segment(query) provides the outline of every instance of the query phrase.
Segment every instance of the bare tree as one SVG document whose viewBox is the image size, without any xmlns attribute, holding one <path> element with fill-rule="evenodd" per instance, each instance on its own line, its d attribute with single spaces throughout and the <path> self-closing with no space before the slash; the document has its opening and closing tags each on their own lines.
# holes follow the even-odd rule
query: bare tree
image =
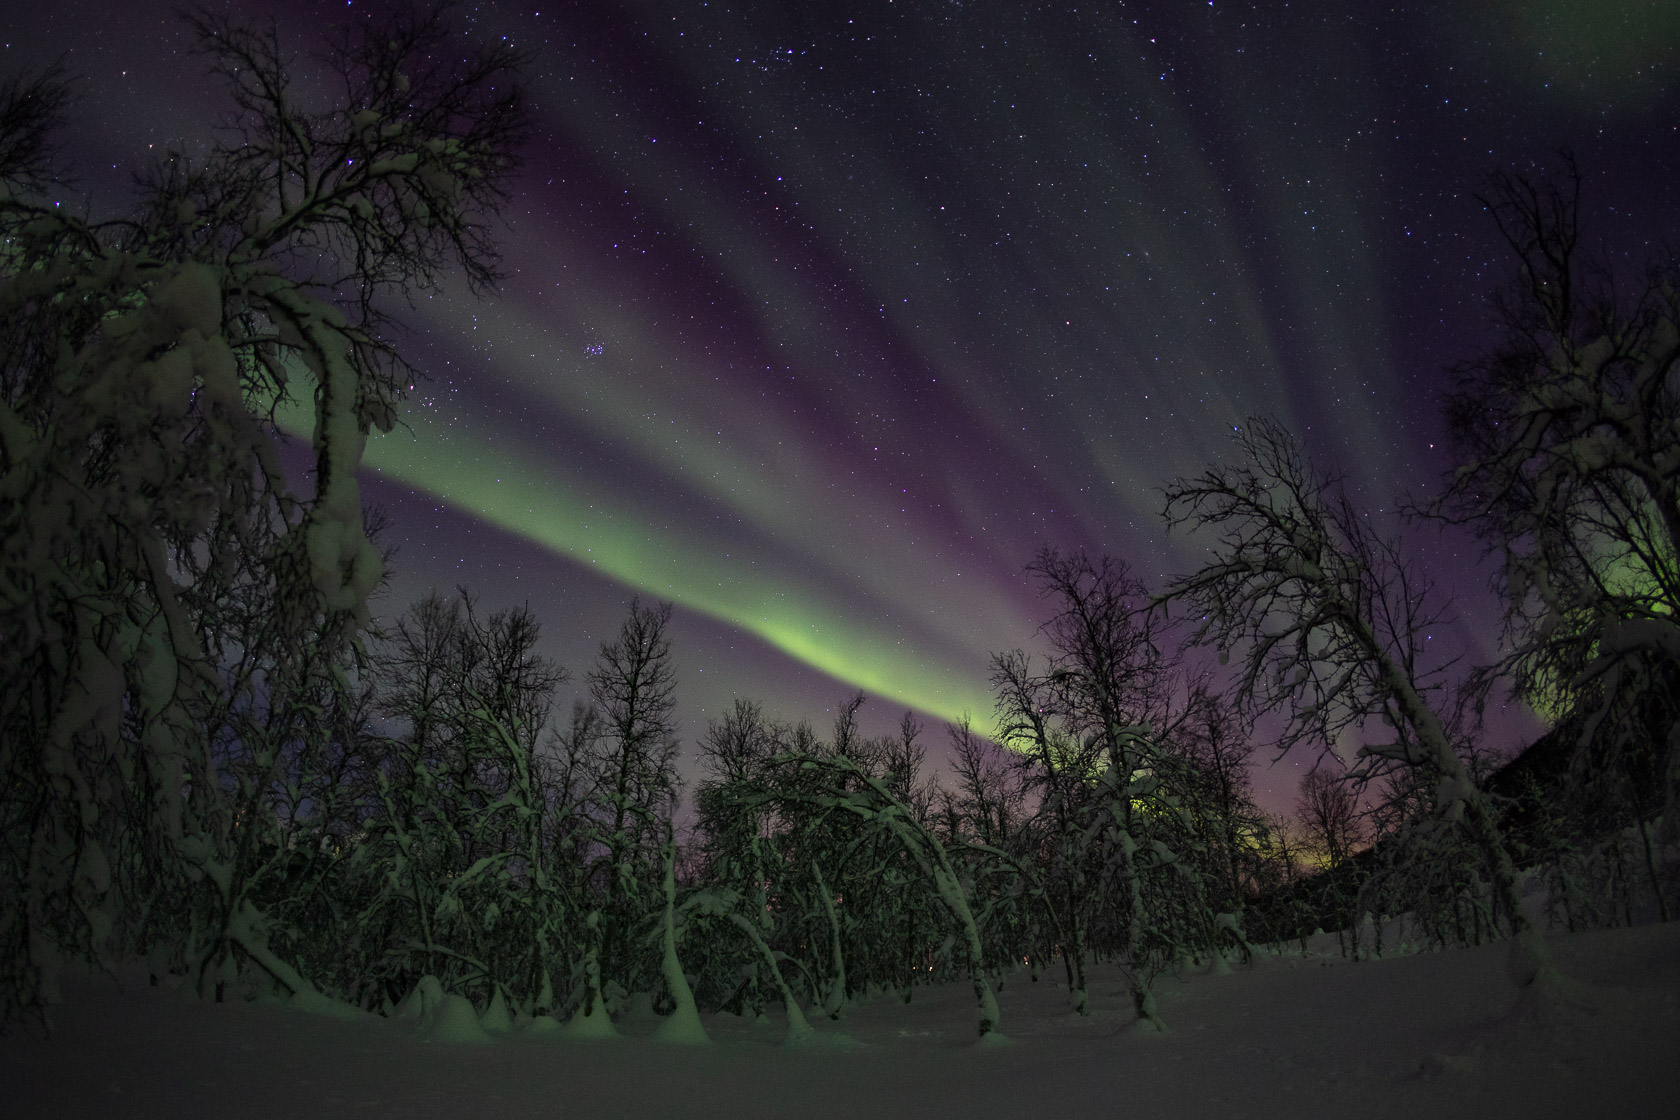
<svg viewBox="0 0 1680 1120">
<path fill-rule="evenodd" d="M 277 31 L 253 30 L 204 11 L 187 18 L 202 51 L 230 89 L 235 118 L 201 163 L 171 152 L 144 172 L 130 214 L 92 222 L 38 192 L 50 163 L 50 128 L 65 93 L 54 74 L 0 85 L 0 546 L 0 679 L 0 812 L 8 836 L 28 836 L 6 847 L 0 927 L 0 1017 L 34 1010 L 51 995 L 50 962 L 60 956 L 99 957 L 124 913 L 146 905 L 177 914 L 210 909 L 219 935 L 301 997 L 314 988 L 269 946 L 264 917 L 222 890 L 237 841 L 213 746 L 241 684 L 225 677 L 231 650 L 260 647 L 281 684 L 292 666 L 342 667 L 384 563 L 366 533 L 354 473 L 368 431 L 393 425 L 396 403 L 412 377 L 391 340 L 387 306 L 457 266 L 481 286 L 496 274 L 485 218 L 499 203 L 526 127 L 510 49 L 463 43 L 436 9 L 357 27 L 332 43 L 327 58 L 342 80 L 334 104 L 314 111 L 293 94 Z M 281 472 L 273 414 L 286 399 L 313 403 L 314 491 L 294 494 Z M 268 596 L 264 634 L 237 635 L 203 576 L 223 564 L 243 568 L 252 590 Z M 112 883 L 141 866 L 145 882 Z"/>
<path fill-rule="evenodd" d="M 1518 648 L 1512 662 L 1531 691 L 1568 686 L 1570 674 L 1591 658 L 1585 649 L 1600 641 L 1607 653 L 1648 646 L 1676 655 L 1675 619 L 1680 600 L 1680 279 L 1670 258 L 1653 262 L 1629 292 L 1609 267 L 1583 266 L 1580 245 L 1580 175 L 1567 155 L 1563 185 L 1496 172 L 1483 199 L 1520 264 L 1520 279 L 1497 304 L 1502 337 L 1493 348 L 1457 368 L 1461 383 L 1448 398 L 1447 415 L 1459 464 L 1437 511 L 1476 528 L 1502 560 L 1501 584 Z"/>
<path fill-rule="evenodd" d="M 596 770 L 599 796 L 606 813 L 606 842 L 617 865 L 662 844 L 665 838 L 657 834 L 674 807 L 677 792 L 674 664 L 666 631 L 673 611 L 670 604 L 647 605 L 634 598 L 617 639 L 601 646 L 598 659 L 587 678 L 592 702 L 601 716 L 603 735 L 597 742 Z"/>
<path fill-rule="evenodd" d="M 25 202 L 63 175 L 55 133 L 65 125 L 65 112 L 72 100 L 72 77 L 61 60 L 38 71 L 13 75 L 0 81 L 0 191 L 7 202 Z"/>
<path fill-rule="evenodd" d="M 956 783 L 955 789 L 942 791 L 942 801 L 948 816 L 961 824 L 951 830 L 953 834 L 965 833 L 981 844 L 1006 848 L 1020 829 L 1026 814 L 1026 792 L 1019 780 L 1019 771 L 997 744 L 974 733 L 969 719 L 965 717 L 947 728 L 952 751 L 951 766 Z"/>
<path fill-rule="evenodd" d="M 1321 763 L 1302 777 L 1295 806 L 1296 813 L 1329 870 L 1337 870 L 1352 857 L 1362 836 L 1358 799 L 1345 774 L 1334 774 Z"/>
<path fill-rule="evenodd" d="M 967 864 L 965 874 L 978 908 L 977 919 L 984 933 L 991 966 L 1001 974 L 1027 962 L 1036 983 L 1040 963 L 1065 941 L 1059 927 L 1058 901 L 1052 896 L 1040 858 L 1044 853 L 1033 828 L 1023 766 L 1012 753 L 994 741 L 975 734 L 966 715 L 947 727 L 954 787 L 937 790 L 942 842 Z"/>
<path fill-rule="evenodd" d="M 362 943 L 377 947 L 372 960 L 358 962 L 355 969 L 399 994 L 426 973 L 439 977 L 446 990 L 470 990 L 490 1001 L 501 988 L 537 994 L 550 952 L 559 950 L 561 921 L 574 919 L 563 896 L 566 870 L 557 866 L 543 833 L 550 814 L 565 807 L 553 804 L 538 747 L 563 669 L 536 652 L 541 630 L 528 606 L 482 614 L 464 587 L 455 599 L 428 594 L 397 620 L 389 639 L 374 650 L 382 713 L 395 728 L 386 750 L 374 798 L 376 806 L 364 823 L 362 863 L 381 886 L 360 915 Z"/>
<path fill-rule="evenodd" d="M 907 859 L 922 890 L 929 894 L 945 923 L 944 952 L 960 951 L 962 962 L 979 1007 L 978 1035 L 983 1038 L 997 1029 L 1000 1011 L 986 972 L 986 956 L 969 893 L 947 848 L 935 833 L 892 789 L 886 779 L 865 772 L 854 757 L 831 749 L 817 754 L 782 754 L 773 759 L 774 768 L 757 782 L 744 784 L 737 794 L 744 806 L 783 806 L 804 811 L 820 819 L 838 818 L 855 826 L 840 833 L 856 841 L 883 841 Z"/>
<path fill-rule="evenodd" d="M 1161 1029 L 1151 978 L 1179 956 L 1212 948 L 1217 926 L 1202 879 L 1206 846 L 1198 836 L 1190 805 L 1193 784 L 1186 752 L 1175 744 L 1187 730 L 1191 707 L 1175 697 L 1187 692 L 1181 672 L 1153 641 L 1148 597 L 1140 581 L 1117 559 L 1046 549 L 1028 567 L 1054 612 L 1042 628 L 1052 647 L 1047 669 L 1037 674 L 1021 652 L 993 657 L 999 741 L 1021 752 L 1040 802 L 1054 910 L 1076 1010 L 1084 1011 L 1083 959 L 1088 935 L 1098 935 L 1126 971 L 1136 1012 L 1143 1023 Z"/>
<path fill-rule="evenodd" d="M 899 800 L 906 804 L 924 825 L 928 822 L 934 797 L 934 786 L 931 780 L 924 779 L 921 769 L 926 757 L 926 751 L 919 741 L 922 724 L 912 711 L 907 710 L 902 714 L 898 736 L 879 739 L 879 751 L 885 784 Z"/>
<path fill-rule="evenodd" d="M 1095 741 L 1084 741 L 1064 730 L 1047 678 L 1033 672 L 1028 655 L 1018 650 L 992 656 L 992 683 L 996 696 L 997 739 L 1019 756 L 1024 788 L 1037 797 L 1037 829 L 1043 840 L 1042 874 L 1047 881 L 1042 900 L 1055 929 L 1073 1009 L 1081 1015 L 1088 1013 L 1086 962 L 1090 901 L 1088 874 L 1081 841 L 1090 795 L 1088 779 L 1099 767 L 1100 748 Z"/>
<path fill-rule="evenodd" d="M 587 767 L 591 786 L 584 796 L 596 825 L 598 846 L 589 869 L 594 891 L 602 903 L 602 966 L 633 990 L 641 956 L 633 948 L 633 930 L 662 889 L 665 848 L 672 840 L 672 818 L 678 796 L 675 671 L 667 630 L 673 609 L 668 602 L 650 606 L 635 598 L 615 640 L 601 644 L 597 661 L 586 676 L 592 703 L 600 718 L 600 735 L 593 741 Z"/>
<path fill-rule="evenodd" d="M 1187 689 L 1186 716 L 1178 743 L 1189 778 L 1183 793 L 1207 833 L 1220 874 L 1217 880 L 1225 909 L 1240 923 L 1247 893 L 1254 888 L 1266 827 L 1251 794 L 1250 762 L 1257 746 L 1251 728 L 1236 705 L 1214 691 L 1205 675 L 1196 675 Z"/>
<path fill-rule="evenodd" d="M 760 930 L 774 925 L 770 907 L 771 871 L 780 861 L 770 840 L 771 814 L 763 809 L 743 806 L 735 795 L 740 787 L 764 778 L 770 759 L 780 752 L 788 731 L 767 719 L 758 703 L 740 697 L 722 717 L 711 721 L 699 747 L 704 777 L 696 791 L 697 828 L 704 855 L 704 880 L 713 892 L 730 892 L 727 908 L 715 900 L 712 909 L 743 917 Z M 763 1009 L 766 986 L 759 977 L 760 963 L 751 961 L 743 970 L 726 997 L 740 1013 L 756 1017 Z M 833 1009 L 844 1001 L 843 989 Z M 843 984 L 843 965 L 838 970 Z"/>
<path fill-rule="evenodd" d="M 1200 569 L 1173 582 L 1160 601 L 1196 619 L 1196 641 L 1217 646 L 1222 659 L 1240 652 L 1236 695 L 1252 712 L 1281 714 L 1280 750 L 1305 742 L 1335 744 L 1344 734 L 1367 737 L 1361 757 L 1395 760 L 1416 770 L 1432 791 L 1438 819 L 1457 828 L 1478 854 L 1512 938 L 1512 979 L 1525 987 L 1549 966 L 1544 946 L 1521 908 L 1516 869 L 1492 800 L 1473 780 L 1440 713 L 1444 666 L 1427 661 L 1425 641 L 1440 612 L 1429 603 L 1428 589 L 1393 540 L 1379 534 L 1334 481 L 1315 472 L 1291 436 L 1273 421 L 1260 419 L 1245 425 L 1236 439 L 1244 461 L 1170 484 L 1166 491 L 1165 516 L 1170 526 L 1208 534 L 1211 559 Z M 1385 741 L 1369 741 L 1386 727 Z"/>
<path fill-rule="evenodd" d="M 1500 562 L 1497 584 L 1505 605 L 1508 655 L 1482 675 L 1487 686 L 1502 678 L 1542 712 L 1575 719 L 1574 797 L 1594 800 L 1598 836 L 1637 823 L 1656 884 L 1651 821 L 1661 815 L 1674 836 L 1680 803 L 1680 546 L 1680 268 L 1670 247 L 1632 278 L 1583 249 L 1579 169 L 1566 153 L 1561 181 L 1495 172 L 1482 199 L 1519 264 L 1518 276 L 1495 303 L 1500 336 L 1491 348 L 1458 367 L 1459 385 L 1447 400 L 1447 420 L 1458 464 L 1432 514 L 1474 528 Z"/>
</svg>

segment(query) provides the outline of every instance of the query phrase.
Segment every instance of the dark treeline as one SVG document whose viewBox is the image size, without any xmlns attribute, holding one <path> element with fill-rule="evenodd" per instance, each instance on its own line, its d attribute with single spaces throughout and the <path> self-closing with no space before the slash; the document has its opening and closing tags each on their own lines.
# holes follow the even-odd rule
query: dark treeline
<svg viewBox="0 0 1680 1120">
<path fill-rule="evenodd" d="M 696 1009 L 785 1007 L 794 1037 L 861 998 L 957 978 L 973 986 L 981 1035 L 998 1028 L 997 986 L 1023 969 L 1056 977 L 1084 1013 L 1091 962 L 1119 965 L 1140 1021 L 1160 1027 L 1153 989 L 1162 970 L 1245 957 L 1255 944 L 1340 928 L 1351 951 L 1382 951 L 1384 919 L 1404 915 L 1412 939 L 1445 944 L 1509 937 L 1515 983 L 1544 988 L 1554 977 L 1524 886 L 1536 876 L 1570 929 L 1670 914 L 1679 763 L 1680 299 L 1671 257 L 1630 278 L 1581 250 L 1575 168 L 1553 182 L 1496 174 L 1484 199 L 1520 264 L 1486 351 L 1463 366 L 1446 412 L 1459 464 L 1441 498 L 1411 513 L 1477 532 L 1497 559 L 1507 653 L 1494 665 L 1454 668 L 1425 646 L 1442 609 L 1405 551 L 1273 420 L 1245 424 L 1232 462 L 1166 485 L 1165 523 L 1204 548 L 1201 568 L 1152 589 L 1118 559 L 1045 548 L 1028 568 L 1044 598 L 1043 654 L 997 653 L 989 727 L 945 727 L 950 775 L 936 784 L 924 763 L 930 733 L 909 713 L 894 736 L 862 736 L 855 697 L 828 729 L 778 722 L 744 699 L 706 731 L 687 833 L 680 835 L 670 606 L 638 602 L 578 680 L 541 656 L 532 613 L 432 595 L 378 626 L 366 606 L 387 567 L 353 477 L 367 433 L 390 428 L 410 372 L 390 343 L 385 308 L 456 267 L 481 286 L 497 277 L 484 219 L 498 205 L 528 125 L 508 51 L 444 49 L 448 21 L 433 11 L 335 40 L 336 102 L 312 109 L 289 89 L 279 37 L 200 14 L 190 22 L 233 97 L 233 126 L 198 163 L 171 153 L 141 175 L 133 213 L 97 223 L 48 200 L 65 78 L 52 70 L 0 86 L 0 902 L 0 1020 L 43 1022 L 63 966 L 144 957 L 154 976 L 216 998 L 262 989 L 408 1016 L 465 997 L 489 1025 L 544 1012 L 599 1031 L 629 1002 L 650 998 L 676 1036 L 697 1035 Z M 1248 788 L 1261 720 L 1279 730 L 1267 749 L 1318 752 L 1294 821 L 1266 818 Z M 1503 767 L 1478 746 L 1481 707 L 1508 694 L 1556 717 L 1556 731 Z M 286 400 L 313 404 L 314 489 L 297 494 L 279 469 L 276 411 Z"/>
</svg>

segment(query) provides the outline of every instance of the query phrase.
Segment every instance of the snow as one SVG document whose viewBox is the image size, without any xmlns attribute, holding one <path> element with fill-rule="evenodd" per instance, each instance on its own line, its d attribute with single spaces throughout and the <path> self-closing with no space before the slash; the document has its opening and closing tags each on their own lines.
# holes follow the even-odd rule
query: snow
<svg viewBox="0 0 1680 1120">
<path fill-rule="evenodd" d="M 678 1007 L 671 1015 L 663 1019 L 655 1029 L 653 1037 L 661 1042 L 686 1046 L 707 1046 L 711 1041 L 699 1014 L 690 1003 Z"/>
<path fill-rule="evenodd" d="M 569 1021 L 563 1025 L 556 1024 L 564 1036 L 575 1041 L 587 1041 L 619 1038 L 619 1032 L 606 1012 L 598 1007 L 593 1014 L 589 1014 L 586 1008 L 580 1007 L 573 1014 Z M 550 1029 L 540 1025 L 543 1018 L 555 1022 L 551 1017 L 542 1016 L 532 1023 L 532 1033 L 545 1033 Z"/>
<path fill-rule="evenodd" d="M 485 1030 L 471 1001 L 464 996 L 452 994 L 446 994 L 437 1008 L 428 1018 L 423 1031 L 423 1037 L 430 1042 L 485 1044 L 493 1041 L 492 1036 Z"/>
<path fill-rule="evenodd" d="M 704 1046 L 710 1042 L 678 956 L 675 923 L 674 846 L 668 843 L 665 852 L 664 894 L 666 899 L 662 932 L 662 975 L 675 1006 L 673 1013 L 664 1019 L 655 1030 L 654 1036 L 663 1042 L 693 1046 Z"/>
<path fill-rule="evenodd" d="M 220 336 L 222 329 L 222 299 L 220 278 L 214 268 L 207 264 L 188 262 L 176 266 L 168 280 L 154 289 L 150 295 L 150 311 L 161 320 L 170 336 L 179 336 L 193 331 L 203 337 Z"/>
<path fill-rule="evenodd" d="M 482 1025 L 486 1031 L 499 1034 L 506 1034 L 514 1028 L 510 1011 L 501 989 L 497 987 L 482 1018 Z"/>
<path fill-rule="evenodd" d="M 724 1014 L 702 1015 L 711 1047 L 662 1046 L 650 1039 L 662 1021 L 642 1006 L 621 1015 L 619 1041 L 582 1043 L 539 1018 L 486 1046 L 447 1042 L 444 1016 L 470 1014 L 465 999 L 445 996 L 428 1023 L 364 1015 L 349 1020 L 305 1013 L 280 1002 L 203 1003 L 183 991 L 148 987 L 140 970 L 121 987 L 109 979 L 69 981 L 53 1037 L 0 1039 L 0 1071 L 10 1115 L 389 1117 L 518 1116 L 641 1117 L 965 1117 L 1156 1115 L 1242 1117 L 1667 1117 L 1676 1111 L 1672 1056 L 1680 1052 L 1680 923 L 1551 937 L 1551 954 L 1585 989 L 1579 1000 L 1519 999 L 1504 974 L 1505 945 L 1357 962 L 1331 955 L 1258 952 L 1255 966 L 1161 976 L 1155 988 L 1169 1032 L 1136 1032 L 1125 978 L 1105 965 L 1090 969 L 1091 1015 L 1073 1016 L 1061 987 L 1012 976 L 998 994 L 1011 1042 L 987 1047 L 974 1040 L 972 989 L 965 983 L 917 990 L 909 1006 L 891 997 L 856 1003 L 841 1023 L 814 1023 L 817 1036 L 856 1044 L 788 1047 L 779 1014 L 757 1022 Z"/>
<path fill-rule="evenodd" d="M 442 1002 L 444 994 L 440 983 L 435 976 L 426 975 L 419 980 L 414 989 L 394 1011 L 398 1019 L 424 1021 Z"/>
<path fill-rule="evenodd" d="M 1680 628 L 1667 619 L 1647 619 L 1626 619 L 1607 627 L 1601 643 L 1606 659 L 1611 655 L 1632 652 L 1644 649 L 1659 651 L 1668 658 L 1680 660 Z"/>
</svg>

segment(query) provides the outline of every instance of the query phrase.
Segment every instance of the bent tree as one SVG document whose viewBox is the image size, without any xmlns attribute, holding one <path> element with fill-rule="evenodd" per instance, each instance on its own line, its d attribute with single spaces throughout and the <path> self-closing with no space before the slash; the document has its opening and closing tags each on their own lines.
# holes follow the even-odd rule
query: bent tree
<svg viewBox="0 0 1680 1120">
<path fill-rule="evenodd" d="M 772 757 L 760 775 L 740 782 L 729 794 L 741 811 L 796 810 L 820 818 L 849 819 L 859 832 L 883 834 L 908 857 L 951 924 L 950 948 L 960 947 L 979 1010 L 978 1033 L 982 1040 L 996 1031 L 1000 1015 L 996 998 L 985 972 L 986 957 L 967 888 L 945 847 L 936 835 L 891 787 L 890 778 L 870 774 L 850 754 L 837 751 L 831 754 L 784 754 Z"/>
<path fill-rule="evenodd" d="M 1172 582 L 1158 600 L 1165 610 L 1180 609 L 1195 621 L 1194 640 L 1217 647 L 1222 659 L 1238 653 L 1237 696 L 1252 713 L 1281 716 L 1280 748 L 1337 742 L 1345 732 L 1365 737 L 1385 726 L 1390 734 L 1360 748 L 1365 764 L 1386 760 L 1409 768 L 1430 792 L 1437 825 L 1454 830 L 1477 852 L 1501 916 L 1512 934 L 1512 981 L 1526 987 L 1551 966 L 1542 942 L 1522 910 L 1516 868 L 1490 796 L 1479 787 L 1458 752 L 1437 707 L 1444 690 L 1443 667 L 1426 661 L 1425 634 L 1440 615 L 1430 602 L 1429 589 L 1392 538 L 1382 536 L 1347 498 L 1339 483 L 1315 471 L 1292 436 L 1273 420 L 1256 419 L 1243 426 L 1236 438 L 1244 460 L 1167 486 L 1164 515 L 1170 528 L 1200 533 L 1212 556 L 1200 569 Z"/>
</svg>

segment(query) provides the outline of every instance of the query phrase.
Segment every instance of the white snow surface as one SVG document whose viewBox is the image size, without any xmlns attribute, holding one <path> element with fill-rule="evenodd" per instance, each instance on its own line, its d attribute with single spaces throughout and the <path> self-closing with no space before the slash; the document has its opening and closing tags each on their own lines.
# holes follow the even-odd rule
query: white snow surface
<svg viewBox="0 0 1680 1120">
<path fill-rule="evenodd" d="M 990 1118 L 1109 1116 L 1535 1118 L 1680 1116 L 1674 1060 L 1680 1053 L 1680 923 L 1552 937 L 1557 963 L 1583 986 L 1585 1004 L 1521 1001 L 1505 979 L 1505 945 L 1351 962 L 1334 955 L 1263 955 L 1255 966 L 1163 977 L 1157 991 L 1166 1034 L 1135 1032 L 1123 979 L 1101 966 L 1091 969 L 1091 1016 L 1075 1017 L 1054 978 L 1011 977 L 998 995 L 1007 1045 L 976 1046 L 974 996 L 968 983 L 917 990 L 908 1007 L 891 996 L 854 1006 L 842 1021 L 819 1020 L 813 1027 L 830 1045 L 788 1047 L 780 1015 L 754 1022 L 725 1015 L 703 1015 L 710 1046 L 674 1047 L 652 1041 L 659 1020 L 643 1009 L 619 1020 L 622 1037 L 582 1042 L 566 1029 L 532 1030 L 528 1019 L 488 1046 L 442 1041 L 413 1020 L 324 1017 L 276 1002 L 209 1003 L 129 977 L 69 983 L 49 1040 L 12 1035 L 0 1041 L 0 1077 L 8 1115 L 23 1117 L 571 1117 L 845 1117 Z"/>
<path fill-rule="evenodd" d="M 464 995 L 445 995 L 440 1005 L 428 1015 L 421 1036 L 429 1041 L 462 1044 L 485 1044 L 494 1041 L 485 1029 L 472 1003 Z"/>
</svg>

